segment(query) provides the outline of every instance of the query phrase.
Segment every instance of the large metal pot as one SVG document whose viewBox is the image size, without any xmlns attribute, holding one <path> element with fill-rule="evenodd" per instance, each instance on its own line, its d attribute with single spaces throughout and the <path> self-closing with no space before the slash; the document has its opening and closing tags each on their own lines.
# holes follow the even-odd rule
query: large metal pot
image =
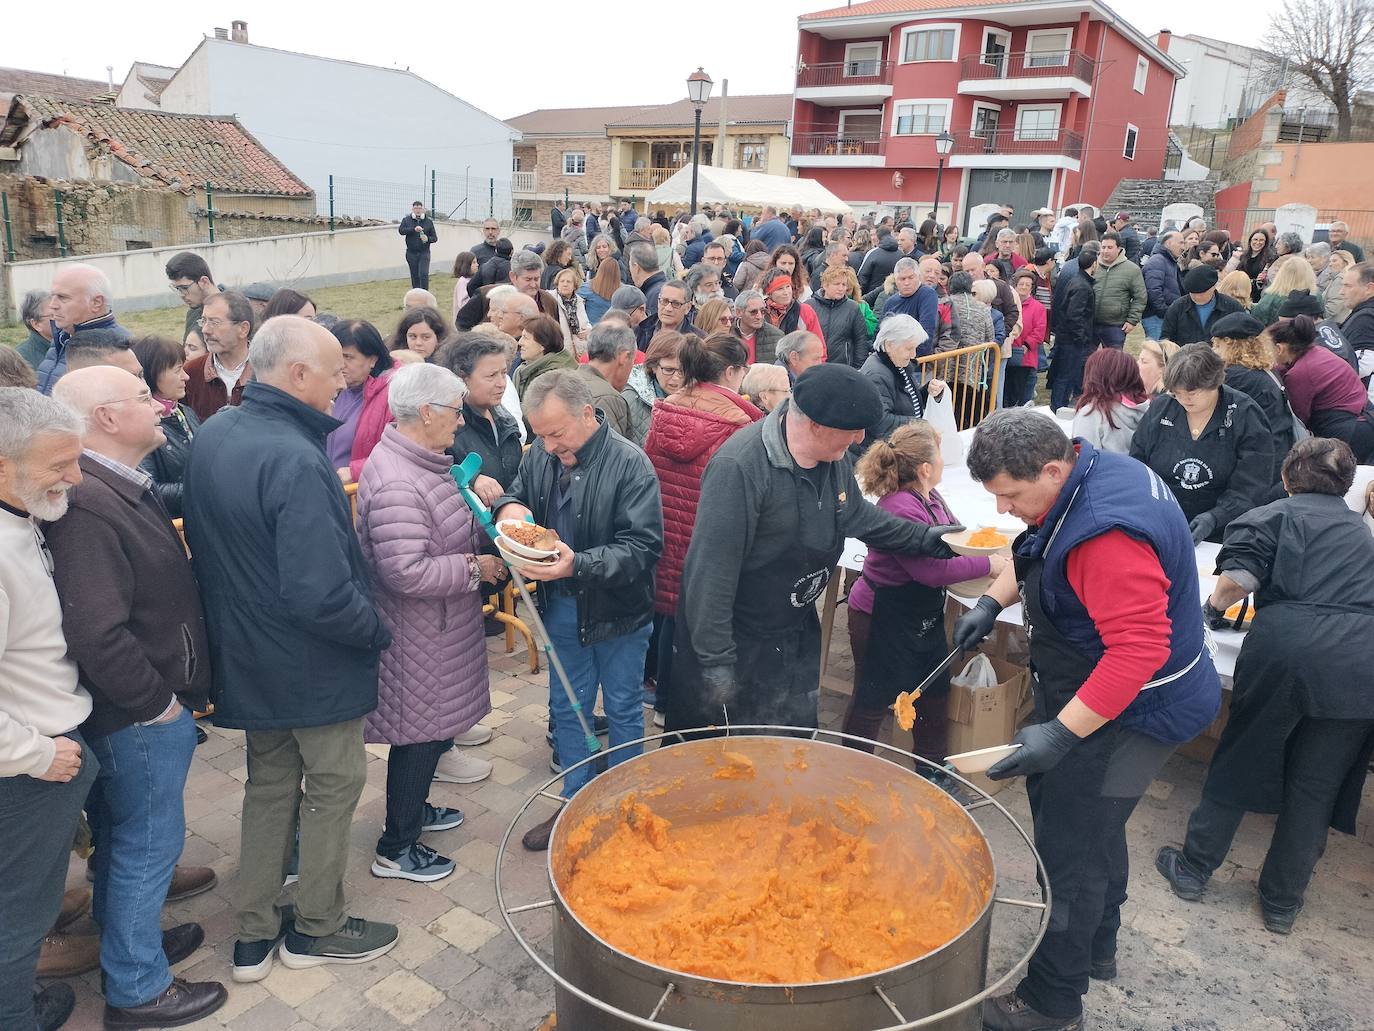
<svg viewBox="0 0 1374 1031">
<path fill-rule="evenodd" d="M 995 869 L 991 850 L 980 828 L 954 800 L 906 767 L 836 744 L 790 737 L 735 736 L 694 741 L 648 752 L 595 778 L 567 804 L 554 829 L 548 858 L 554 910 L 554 964 L 558 974 L 557 1009 L 559 1031 L 614 1031 L 655 1025 L 617 1018 L 605 1006 L 674 1027 L 720 1031 L 865 1031 L 892 1026 L 894 1014 L 907 1021 L 944 1012 L 980 995 L 985 986 Z M 904 964 L 859 977 L 795 985 L 755 984 L 712 980 L 653 965 L 621 951 L 594 934 L 571 909 L 564 894 L 575 860 L 606 838 L 615 820 L 606 820 L 572 846 L 573 830 L 587 827 L 589 817 L 617 814 L 622 799 L 631 794 L 650 795 L 654 812 L 679 826 L 730 815 L 763 812 L 771 803 L 829 807 L 834 800 L 857 797 L 871 802 L 880 819 L 866 828 L 833 807 L 827 810 L 840 828 L 881 842 L 893 836 L 918 861 L 945 863 L 965 874 L 975 899 L 975 918 L 961 934 L 939 949 Z M 726 751 L 742 754 L 754 763 L 754 779 L 713 779 Z M 978 1007 L 969 1006 L 926 1026 L 944 1031 L 978 1031 Z M 934 816 L 931 832 L 917 815 L 922 810 Z M 903 881 L 903 870 L 885 871 L 896 882 Z M 891 818 L 893 804 L 910 818 Z"/>
</svg>

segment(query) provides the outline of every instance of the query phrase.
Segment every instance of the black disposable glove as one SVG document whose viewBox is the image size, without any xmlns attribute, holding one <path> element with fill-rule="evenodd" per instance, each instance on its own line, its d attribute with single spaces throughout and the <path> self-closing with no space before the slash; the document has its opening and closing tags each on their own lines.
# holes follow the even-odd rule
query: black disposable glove
<svg viewBox="0 0 1374 1031">
<path fill-rule="evenodd" d="M 707 706 L 712 710 L 731 703 L 734 699 L 737 692 L 737 686 L 735 678 L 735 669 L 733 665 L 716 665 L 702 668 L 701 674 Z"/>
<path fill-rule="evenodd" d="M 1188 525 L 1195 545 L 1204 542 L 1216 528 L 1216 518 L 1210 513 L 1202 513 L 1194 518 Z"/>
<path fill-rule="evenodd" d="M 1203 602 L 1203 615 L 1205 623 L 1213 630 L 1226 629 L 1229 623 L 1224 611 L 1216 608 L 1212 605 L 1210 599 Z"/>
<path fill-rule="evenodd" d="M 1080 739 L 1056 717 L 1048 722 L 1026 726 L 1015 735 L 1012 742 L 1022 746 L 987 770 L 988 779 L 997 780 L 1040 773 L 1053 769 Z"/>
<path fill-rule="evenodd" d="M 954 647 L 964 652 L 973 648 L 991 633 L 1003 606 L 990 596 L 983 594 L 971 610 L 957 619 L 954 625 L 952 636 L 952 643 Z"/>
<path fill-rule="evenodd" d="M 942 539 L 945 534 L 956 533 L 966 529 L 962 524 L 952 524 L 948 525 L 931 525 L 926 528 L 921 549 L 922 554 L 939 559 L 951 559 L 959 556 Z"/>
</svg>

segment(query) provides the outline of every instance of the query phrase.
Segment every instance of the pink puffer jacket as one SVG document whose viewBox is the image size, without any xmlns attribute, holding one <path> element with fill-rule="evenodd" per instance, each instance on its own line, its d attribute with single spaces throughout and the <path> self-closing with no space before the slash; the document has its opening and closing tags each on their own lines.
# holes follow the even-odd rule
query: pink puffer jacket
<svg viewBox="0 0 1374 1031">
<path fill-rule="evenodd" d="M 388 425 L 362 472 L 357 498 L 359 538 L 372 581 L 375 604 L 394 641 L 381 655 L 377 709 L 366 718 L 365 736 L 368 742 L 407 744 L 442 740 L 473 727 L 491 709 L 487 660 L 480 595 L 471 585 L 469 556 L 479 551 L 479 531 L 449 474 L 451 457 L 426 450 Z"/>
</svg>

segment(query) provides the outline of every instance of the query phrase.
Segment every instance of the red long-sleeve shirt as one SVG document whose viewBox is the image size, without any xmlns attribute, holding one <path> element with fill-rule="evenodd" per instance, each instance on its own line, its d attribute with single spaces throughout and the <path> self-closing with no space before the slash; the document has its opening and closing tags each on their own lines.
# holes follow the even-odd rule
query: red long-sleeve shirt
<svg viewBox="0 0 1374 1031">
<path fill-rule="evenodd" d="M 1144 685 L 1166 662 L 1170 653 L 1171 622 L 1167 614 L 1169 581 L 1151 545 L 1114 528 L 1075 547 L 1068 555 L 1066 573 L 1071 587 L 1086 609 L 1105 645 L 1105 652 L 1076 695 L 1090 710 L 1107 719 L 1114 719 L 1129 706 Z"/>
</svg>

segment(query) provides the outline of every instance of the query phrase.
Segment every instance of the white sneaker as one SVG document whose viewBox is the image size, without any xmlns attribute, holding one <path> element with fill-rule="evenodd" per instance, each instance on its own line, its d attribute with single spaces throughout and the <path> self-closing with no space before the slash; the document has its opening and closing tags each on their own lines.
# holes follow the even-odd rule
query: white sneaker
<svg viewBox="0 0 1374 1031">
<path fill-rule="evenodd" d="M 476 783 L 486 779 L 492 774 L 493 765 L 490 761 L 466 754 L 451 748 L 439 759 L 433 781 L 462 784 Z"/>
<path fill-rule="evenodd" d="M 477 723 L 467 731 L 454 736 L 453 740 L 455 745 L 467 747 L 478 746 L 489 742 L 493 736 L 493 729 Z"/>
</svg>

